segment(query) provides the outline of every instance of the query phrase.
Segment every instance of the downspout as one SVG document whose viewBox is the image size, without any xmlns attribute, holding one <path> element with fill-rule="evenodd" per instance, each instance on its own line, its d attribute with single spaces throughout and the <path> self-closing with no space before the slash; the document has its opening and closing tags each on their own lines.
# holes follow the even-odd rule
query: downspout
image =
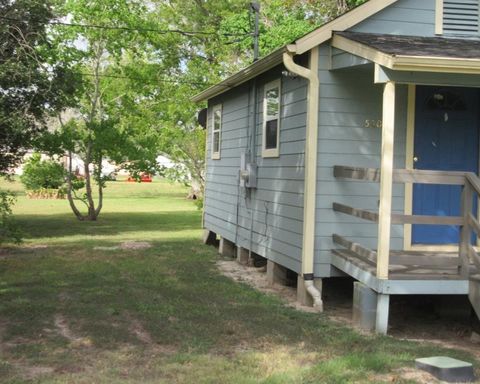
<svg viewBox="0 0 480 384">
<path fill-rule="evenodd" d="M 302 67 L 294 62 L 293 58 L 296 52 L 296 45 L 289 45 L 286 52 L 283 55 L 283 62 L 287 70 L 295 74 L 308 80 L 307 112 L 305 150 L 304 201 L 304 214 L 303 229 L 302 252 L 302 275 L 304 280 L 305 288 L 313 300 L 313 305 L 321 311 L 323 310 L 323 304 L 320 292 L 314 284 L 315 229 L 316 191 L 318 124 L 319 90 L 318 68 L 319 62 L 319 47 L 312 48 L 310 52 L 310 63 L 309 68 Z"/>
</svg>

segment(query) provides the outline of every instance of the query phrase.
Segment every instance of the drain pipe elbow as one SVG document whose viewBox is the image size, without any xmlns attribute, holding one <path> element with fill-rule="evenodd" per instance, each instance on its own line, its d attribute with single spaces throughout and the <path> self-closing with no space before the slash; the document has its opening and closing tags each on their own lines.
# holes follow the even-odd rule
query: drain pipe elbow
<svg viewBox="0 0 480 384">
<path fill-rule="evenodd" d="M 313 300 L 313 307 L 317 309 L 318 309 L 319 312 L 323 312 L 323 303 L 321 295 L 321 292 L 315 287 L 314 282 L 313 280 L 305 280 L 304 283 L 306 289 L 308 293 L 309 293 Z"/>
</svg>

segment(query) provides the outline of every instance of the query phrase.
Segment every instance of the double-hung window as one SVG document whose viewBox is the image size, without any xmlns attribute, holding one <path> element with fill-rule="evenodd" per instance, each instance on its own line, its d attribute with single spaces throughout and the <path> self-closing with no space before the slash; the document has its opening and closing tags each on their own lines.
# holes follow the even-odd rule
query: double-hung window
<svg viewBox="0 0 480 384">
<path fill-rule="evenodd" d="M 263 128 L 262 157 L 278 157 L 279 155 L 280 108 L 281 100 L 281 89 L 280 78 L 265 85 L 264 89 L 263 108 Z"/>
<path fill-rule="evenodd" d="M 212 107 L 212 146 L 211 159 L 220 159 L 221 138 L 222 116 L 222 106 L 223 105 L 219 104 Z"/>
</svg>

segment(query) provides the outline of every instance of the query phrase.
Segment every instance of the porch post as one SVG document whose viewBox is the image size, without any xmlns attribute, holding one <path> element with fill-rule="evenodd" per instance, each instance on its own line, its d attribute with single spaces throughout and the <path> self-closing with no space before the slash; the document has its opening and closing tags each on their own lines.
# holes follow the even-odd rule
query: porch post
<svg viewBox="0 0 480 384">
<path fill-rule="evenodd" d="M 377 278 L 382 279 L 388 279 L 389 256 L 390 246 L 391 214 L 392 194 L 394 139 L 395 109 L 395 82 L 387 82 L 384 87 L 383 102 L 382 135 L 381 160 L 380 193 L 377 255 Z"/>
</svg>

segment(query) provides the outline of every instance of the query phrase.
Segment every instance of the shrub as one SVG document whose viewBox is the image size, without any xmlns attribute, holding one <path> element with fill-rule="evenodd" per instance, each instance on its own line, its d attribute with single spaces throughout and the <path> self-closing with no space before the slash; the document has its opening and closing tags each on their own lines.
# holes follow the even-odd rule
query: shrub
<svg viewBox="0 0 480 384">
<path fill-rule="evenodd" d="M 22 176 L 20 178 L 26 189 L 34 191 L 44 189 L 59 189 L 65 182 L 66 171 L 62 165 L 55 161 L 51 160 L 41 160 L 40 154 L 35 153 L 25 164 Z"/>
<path fill-rule="evenodd" d="M 0 244 L 9 241 L 17 243 L 21 242 L 21 233 L 17 224 L 13 221 L 12 216 L 12 212 L 11 208 L 14 203 L 15 199 L 10 193 L 4 191 L 0 191 Z"/>
</svg>

